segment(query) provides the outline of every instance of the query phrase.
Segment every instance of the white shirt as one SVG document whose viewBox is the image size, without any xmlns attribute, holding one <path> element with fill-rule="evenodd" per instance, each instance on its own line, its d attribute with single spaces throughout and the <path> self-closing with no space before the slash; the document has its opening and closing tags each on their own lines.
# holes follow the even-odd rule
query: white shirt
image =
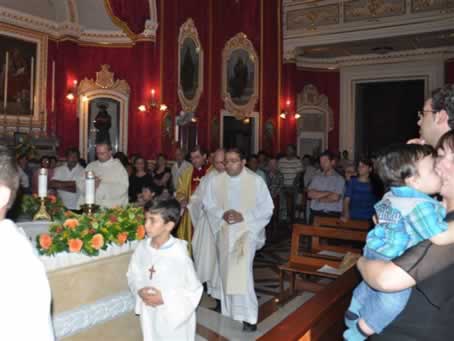
<svg viewBox="0 0 454 341">
<path fill-rule="evenodd" d="M 17 341 L 33 340 L 46 341 L 55 340 L 50 320 L 51 293 L 45 269 L 35 252 L 36 252 L 24 234 L 20 232 L 11 220 L 0 220 L 0 229 L 3 242 L 0 248 L 0 267 L 1 271 L 0 288 L 0 319 L 1 323 L 0 334 L 0 340 Z"/>
<path fill-rule="evenodd" d="M 19 178 L 20 182 L 20 186 L 24 189 L 28 189 L 30 186 L 30 180 L 28 176 L 21 167 L 18 167 Z"/>
<path fill-rule="evenodd" d="M 192 166 L 188 161 L 184 160 L 183 161 L 179 167 L 177 162 L 176 161 L 173 165 L 171 169 L 172 180 L 174 188 L 175 189 L 177 188 L 178 180 L 178 179 L 185 169 Z"/>
<path fill-rule="evenodd" d="M 83 167 L 77 164 L 74 168 L 70 170 L 67 165 L 63 165 L 56 168 L 53 175 L 52 180 L 65 181 L 75 181 L 79 178 L 84 176 L 85 171 Z M 69 209 L 78 209 L 78 203 L 80 192 L 76 189 L 76 193 L 61 190 L 57 190 L 58 195 L 61 199 L 65 207 Z"/>
</svg>

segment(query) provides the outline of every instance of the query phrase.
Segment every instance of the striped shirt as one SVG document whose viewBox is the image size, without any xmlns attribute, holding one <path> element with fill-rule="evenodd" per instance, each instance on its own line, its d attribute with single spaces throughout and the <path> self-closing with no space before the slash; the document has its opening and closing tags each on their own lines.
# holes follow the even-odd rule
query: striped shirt
<svg viewBox="0 0 454 341">
<path fill-rule="evenodd" d="M 278 166 L 278 168 L 283 175 L 284 179 L 284 186 L 293 186 L 296 175 L 303 170 L 302 163 L 300 159 L 295 157 L 290 159 L 286 157 L 279 159 Z"/>
<path fill-rule="evenodd" d="M 443 220 L 446 214 L 446 210 L 439 202 L 425 194 L 407 186 L 400 187 L 392 187 L 390 192 L 386 193 L 382 200 L 375 205 L 375 209 L 378 217 L 378 224 L 369 233 L 367 237 L 367 247 L 391 259 L 400 256 L 406 250 L 424 240 L 429 239 L 438 234 L 447 230 L 447 223 Z"/>
</svg>

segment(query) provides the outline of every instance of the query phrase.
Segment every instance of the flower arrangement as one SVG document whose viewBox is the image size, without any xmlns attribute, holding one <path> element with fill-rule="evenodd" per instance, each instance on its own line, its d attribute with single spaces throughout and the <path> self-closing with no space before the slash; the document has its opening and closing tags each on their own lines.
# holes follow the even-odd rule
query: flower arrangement
<svg viewBox="0 0 454 341">
<path fill-rule="evenodd" d="M 54 195 L 48 195 L 45 199 L 45 203 L 48 214 L 49 213 L 53 220 L 62 220 L 65 216 L 65 208 L 63 202 L 58 198 Z M 40 206 L 40 198 L 36 195 L 23 195 L 21 199 L 21 213 L 22 213 L 28 216 L 33 216 L 38 210 Z"/>
<path fill-rule="evenodd" d="M 95 256 L 99 254 L 99 250 L 105 250 L 109 244 L 113 244 L 122 245 L 128 241 L 141 240 L 145 238 L 144 217 L 143 209 L 129 206 L 124 208 L 104 209 L 91 216 L 85 215 L 80 215 L 70 212 L 65 213 L 65 218 L 56 222 L 50 226 L 49 233 L 42 234 L 37 237 L 38 250 L 40 254 L 47 255 L 52 255 L 60 252 L 81 253 L 91 256 Z"/>
</svg>

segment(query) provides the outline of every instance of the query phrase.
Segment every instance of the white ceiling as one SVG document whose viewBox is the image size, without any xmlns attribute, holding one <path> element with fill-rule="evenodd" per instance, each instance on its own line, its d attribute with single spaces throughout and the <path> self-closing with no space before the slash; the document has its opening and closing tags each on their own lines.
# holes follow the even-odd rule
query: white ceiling
<svg viewBox="0 0 454 341">
<path fill-rule="evenodd" d="M 69 11 L 68 6 L 75 5 L 78 16 L 78 23 L 83 29 L 88 30 L 119 31 L 119 28 L 113 24 L 111 19 L 106 11 L 103 0 L 0 0 L 0 6 L 19 11 L 37 17 L 54 21 L 59 23 L 69 21 L 68 16 Z"/>
</svg>

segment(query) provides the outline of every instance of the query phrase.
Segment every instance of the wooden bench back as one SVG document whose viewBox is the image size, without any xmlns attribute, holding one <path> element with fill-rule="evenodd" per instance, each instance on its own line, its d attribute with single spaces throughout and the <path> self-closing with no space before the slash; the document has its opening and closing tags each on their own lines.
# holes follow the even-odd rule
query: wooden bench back
<svg viewBox="0 0 454 341">
<path fill-rule="evenodd" d="M 349 305 L 353 288 L 359 283 L 360 277 L 356 269 L 352 268 L 312 297 L 294 312 L 257 340 L 261 341 L 292 340 L 313 341 L 342 340 L 342 334 L 345 329 L 344 320 L 344 314 Z"/>
<path fill-rule="evenodd" d="M 366 220 L 349 220 L 345 222 L 341 221 L 339 218 L 331 217 L 324 217 L 316 216 L 312 225 L 322 227 L 322 226 L 329 227 L 335 227 L 341 229 L 360 230 L 367 231 L 371 228 L 371 223 Z"/>
<path fill-rule="evenodd" d="M 302 258 L 308 258 L 301 255 L 299 251 L 300 248 L 301 236 L 307 236 L 312 238 L 312 249 L 316 251 L 325 250 L 340 252 L 353 252 L 360 253 L 361 249 L 355 249 L 347 247 L 332 245 L 320 244 L 320 238 L 329 239 L 350 241 L 363 242 L 365 241 L 367 235 L 367 231 L 352 230 L 327 227 L 319 227 L 310 225 L 294 224 L 293 227 L 290 258 L 290 262 L 298 263 L 302 261 Z"/>
</svg>

